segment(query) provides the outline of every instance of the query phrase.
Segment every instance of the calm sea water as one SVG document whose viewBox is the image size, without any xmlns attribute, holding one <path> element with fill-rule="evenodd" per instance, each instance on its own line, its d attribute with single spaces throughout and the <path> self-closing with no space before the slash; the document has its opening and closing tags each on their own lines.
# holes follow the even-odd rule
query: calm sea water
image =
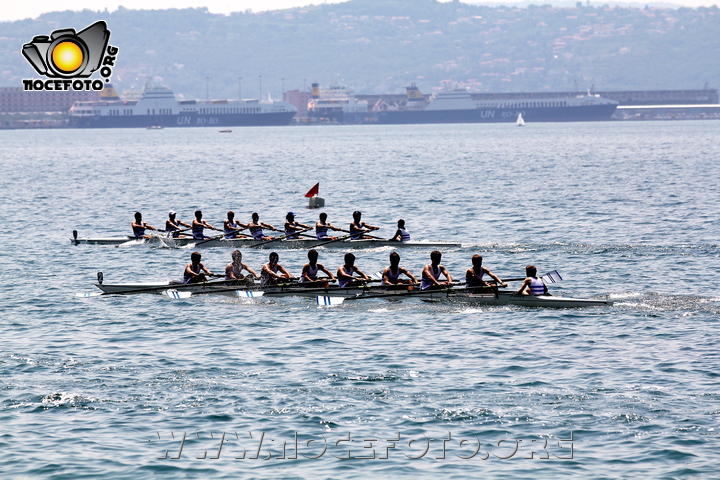
<svg viewBox="0 0 720 480">
<path fill-rule="evenodd" d="M 0 131 L 0 195 L 3 207 L 0 362 L 0 469 L 3 478 L 466 478 L 471 477 L 716 478 L 720 443 L 720 356 L 717 349 L 720 296 L 716 282 L 720 263 L 720 121 L 506 125 L 470 125 L 238 128 L 228 135 L 214 130 Z M 488 268 L 504 277 L 519 277 L 530 262 L 542 272 L 558 269 L 566 280 L 551 287 L 557 295 L 615 300 L 614 307 L 565 310 L 462 306 L 457 304 L 375 300 L 325 309 L 298 298 L 243 302 L 212 295 L 177 301 L 151 295 L 78 298 L 76 293 L 93 292 L 96 272 L 103 270 L 106 282 L 152 281 L 179 277 L 191 251 L 170 248 L 73 246 L 68 240 L 74 228 L 83 236 L 117 236 L 129 233 L 133 213 L 139 209 L 150 224 L 161 227 L 170 208 L 187 222 L 198 207 L 217 226 L 230 208 L 244 221 L 256 210 L 264 221 L 280 225 L 289 209 L 304 223 L 315 221 L 318 212 L 305 209 L 304 192 L 318 181 L 331 222 L 346 227 L 357 208 L 388 237 L 402 217 L 415 239 L 463 242 L 463 247 L 444 251 L 443 262 L 454 276 L 462 277 L 472 255 L 481 252 Z M 359 267 L 371 273 L 385 266 L 390 248 L 357 252 Z M 416 273 L 428 262 L 429 249 L 401 250 L 402 264 Z M 229 250 L 203 249 L 204 264 L 218 272 L 231 259 Z M 306 251 L 280 251 L 280 262 L 297 275 L 305 259 Z M 344 251 L 323 250 L 320 261 L 335 270 Z M 244 260 L 259 268 L 269 252 L 248 250 Z"/>
</svg>

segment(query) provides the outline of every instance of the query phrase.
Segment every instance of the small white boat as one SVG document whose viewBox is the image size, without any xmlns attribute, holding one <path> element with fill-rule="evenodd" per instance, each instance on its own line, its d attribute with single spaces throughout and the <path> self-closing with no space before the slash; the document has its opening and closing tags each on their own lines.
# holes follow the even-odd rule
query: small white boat
<svg viewBox="0 0 720 480">
<path fill-rule="evenodd" d="M 522 116 L 522 113 L 519 113 L 516 121 L 516 125 L 519 126 L 525 126 L 525 122 Z"/>
</svg>

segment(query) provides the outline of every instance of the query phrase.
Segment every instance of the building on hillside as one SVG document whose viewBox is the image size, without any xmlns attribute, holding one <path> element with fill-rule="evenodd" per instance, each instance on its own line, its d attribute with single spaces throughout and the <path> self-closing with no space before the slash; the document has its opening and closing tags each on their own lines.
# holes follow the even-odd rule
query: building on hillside
<svg viewBox="0 0 720 480">
<path fill-rule="evenodd" d="M 24 91 L 22 87 L 0 87 L 0 113 L 67 113 L 71 106 L 77 101 L 99 101 L 100 97 L 99 92 L 91 91 L 76 91 L 72 90 L 66 91 Z"/>
</svg>

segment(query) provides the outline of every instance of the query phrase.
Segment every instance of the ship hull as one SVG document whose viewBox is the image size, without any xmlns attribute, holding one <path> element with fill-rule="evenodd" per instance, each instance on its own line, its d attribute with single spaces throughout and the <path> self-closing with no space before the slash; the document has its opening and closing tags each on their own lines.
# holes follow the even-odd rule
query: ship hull
<svg viewBox="0 0 720 480">
<path fill-rule="evenodd" d="M 499 123 L 504 122 L 515 123 L 520 113 L 526 123 L 551 122 L 600 121 L 610 120 L 617 107 L 616 103 L 615 104 L 593 105 L 558 107 L 544 107 L 517 109 L 487 108 L 447 110 L 395 111 L 378 112 L 378 124 L 422 124 L 445 123 Z"/>
<path fill-rule="evenodd" d="M 228 127 L 251 126 L 280 126 L 289 125 L 295 114 L 294 110 L 281 112 L 256 113 L 248 114 L 237 113 L 229 114 L 196 114 L 192 113 L 161 115 L 135 115 L 103 116 L 70 116 L 70 126 L 74 128 L 135 128 L 160 127 L 168 128 L 173 127 Z"/>
</svg>

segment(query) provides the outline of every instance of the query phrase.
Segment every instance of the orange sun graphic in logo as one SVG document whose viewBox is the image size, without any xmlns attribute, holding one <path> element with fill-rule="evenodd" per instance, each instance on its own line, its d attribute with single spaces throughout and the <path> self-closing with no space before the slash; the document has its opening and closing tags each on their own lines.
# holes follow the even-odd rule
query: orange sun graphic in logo
<svg viewBox="0 0 720 480">
<path fill-rule="evenodd" d="M 56 45 L 52 53 L 52 62 L 58 69 L 64 72 L 69 73 L 76 71 L 82 66 L 84 57 L 81 48 L 76 43 L 69 41 L 65 41 Z"/>
</svg>

